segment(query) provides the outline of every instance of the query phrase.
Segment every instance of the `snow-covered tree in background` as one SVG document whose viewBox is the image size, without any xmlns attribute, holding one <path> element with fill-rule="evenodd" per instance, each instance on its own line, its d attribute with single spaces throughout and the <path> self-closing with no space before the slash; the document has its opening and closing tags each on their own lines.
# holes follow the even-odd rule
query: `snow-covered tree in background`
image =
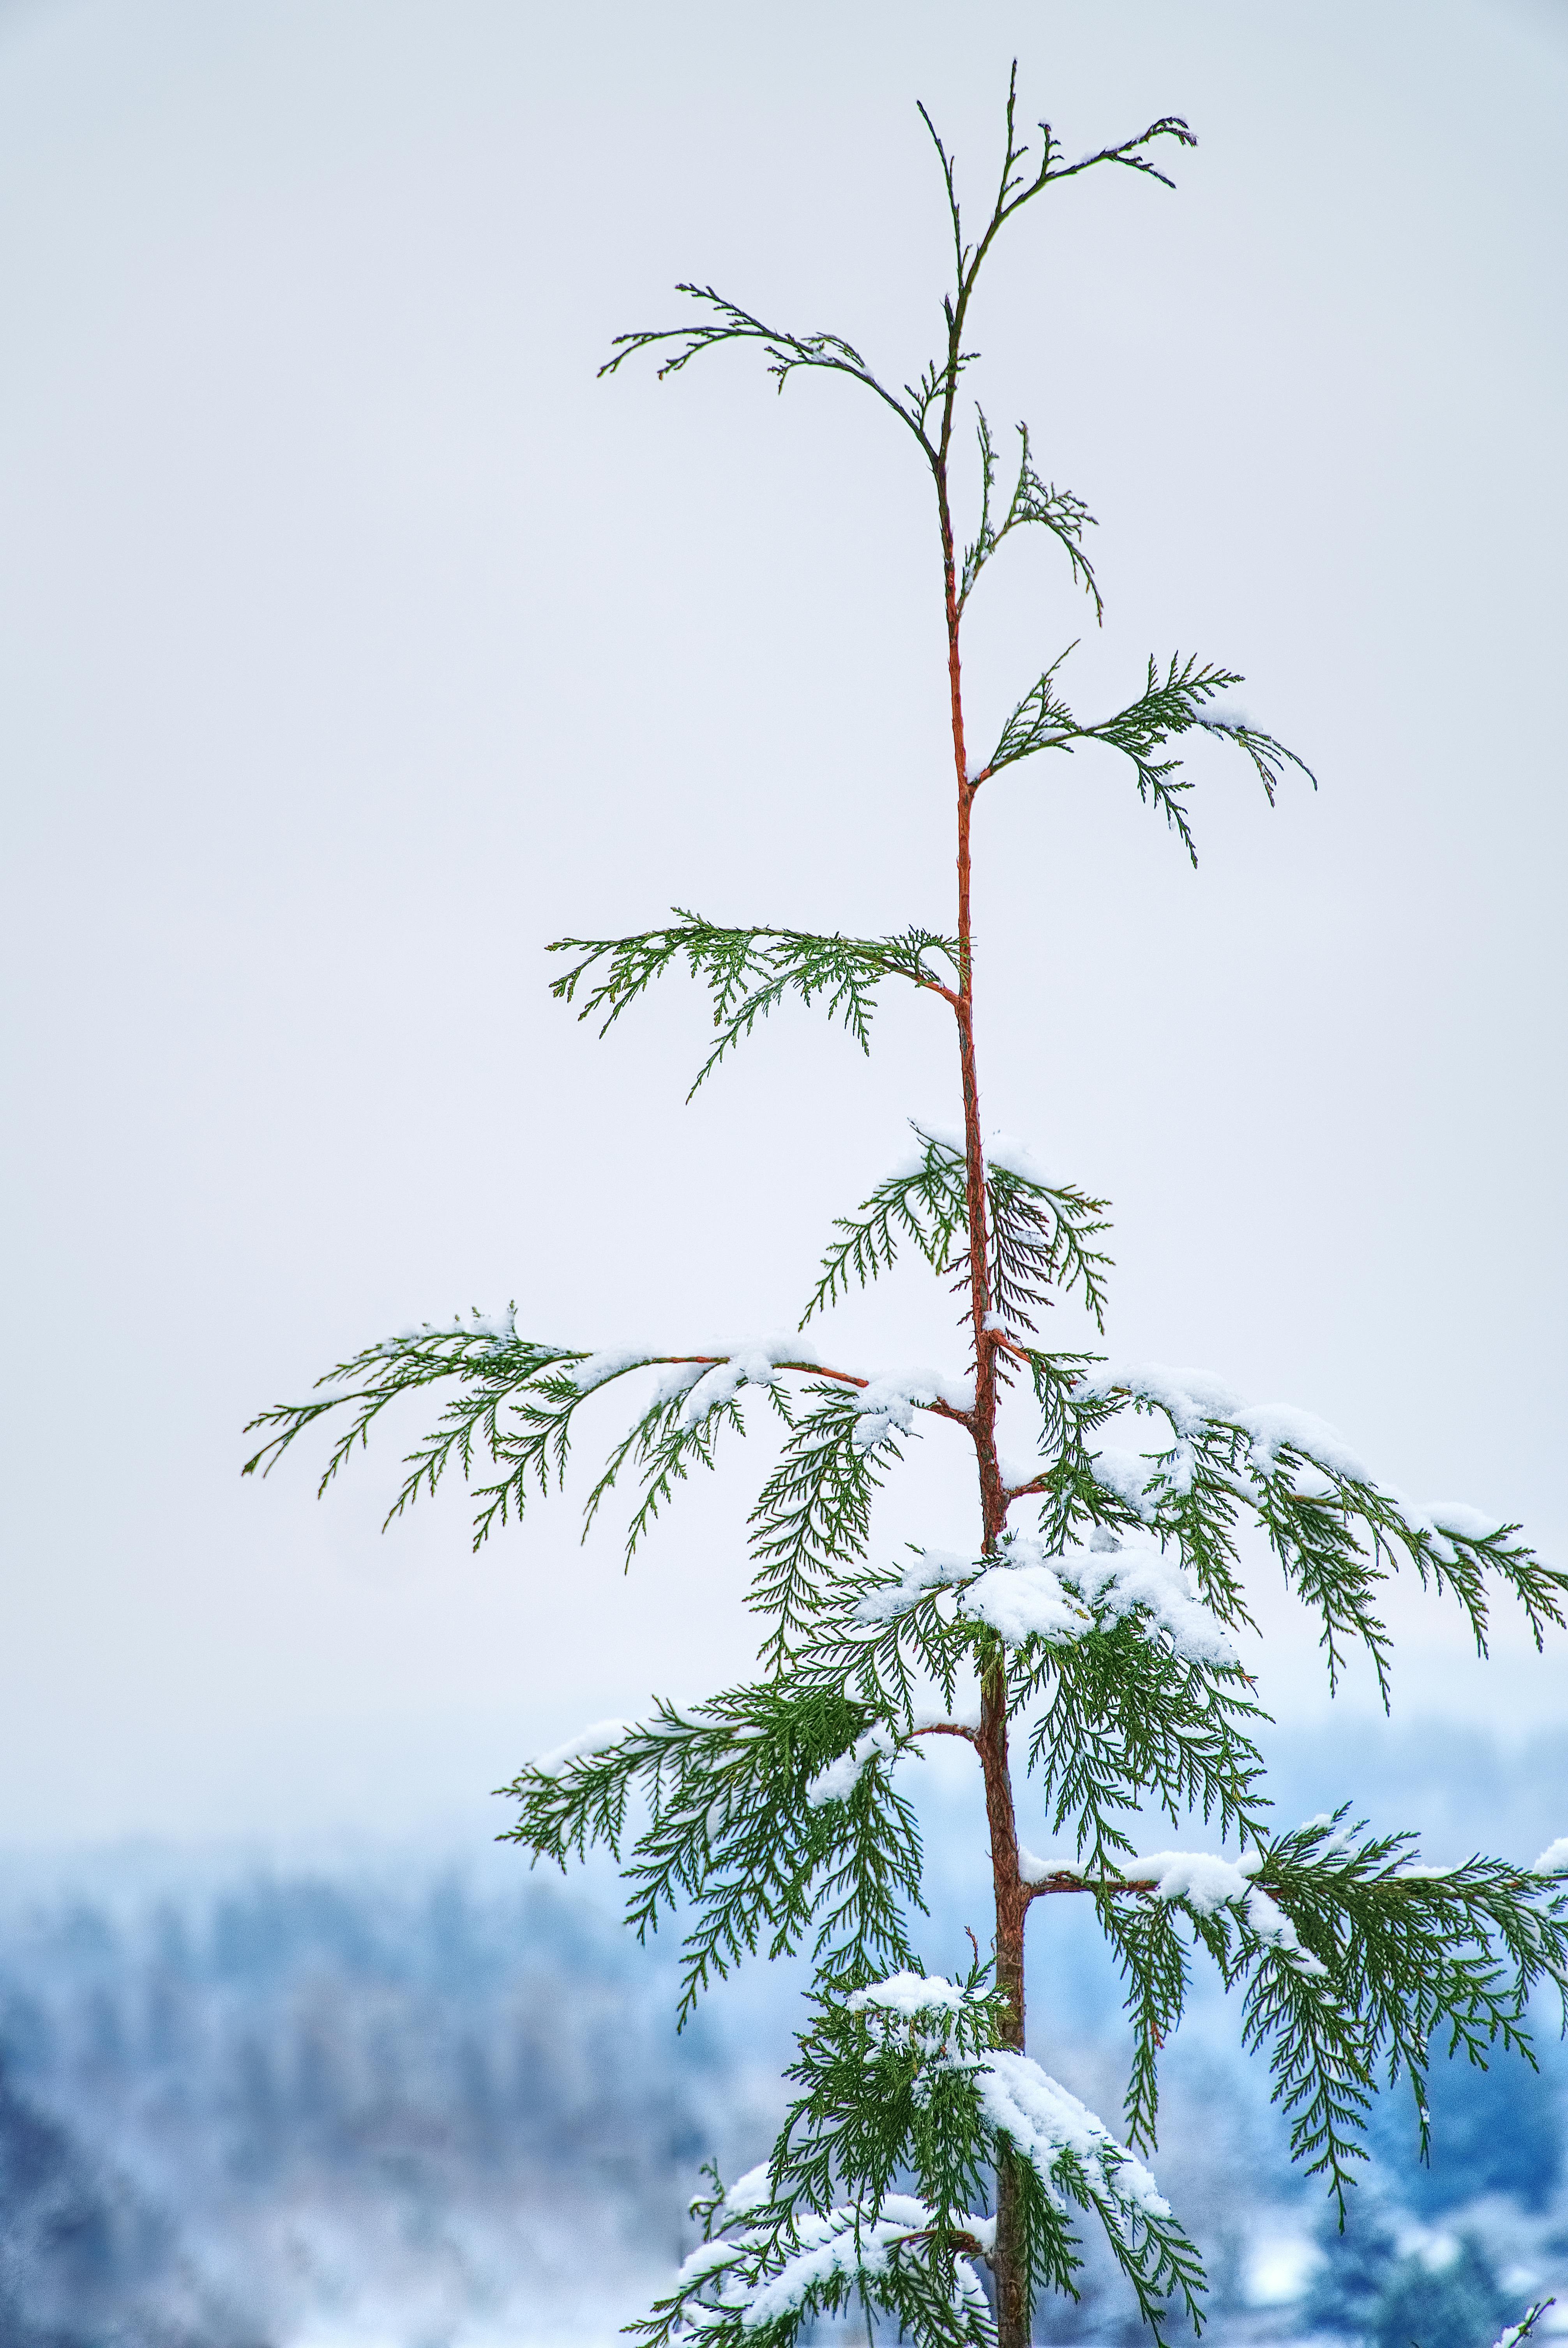
<svg viewBox="0 0 1568 2348">
<path fill-rule="evenodd" d="M 953 479 L 977 282 L 999 235 L 1057 183 L 1106 166 L 1166 181 L 1151 152 L 1193 137 L 1176 118 L 1070 163 L 1046 125 L 1038 150 L 1017 133 L 1013 77 L 998 191 L 977 237 L 965 234 L 951 160 L 927 118 L 950 208 L 954 270 L 939 352 L 915 383 L 894 388 L 839 335 L 786 332 L 701 284 L 685 326 L 620 336 L 606 373 L 651 350 L 668 376 L 715 348 L 754 345 L 781 387 L 799 371 L 832 376 L 875 397 L 933 494 L 945 614 L 958 839 L 955 929 L 874 937 L 720 925 L 686 910 L 640 936 L 564 940 L 556 994 L 608 1029 L 661 975 L 684 969 L 711 992 L 715 1035 L 699 1085 L 787 998 L 821 1007 L 868 1050 L 878 991 L 912 985 L 957 1044 L 958 1123 L 915 1127 L 904 1156 L 835 1233 L 794 1334 L 715 1345 L 677 1330 L 667 1352 L 538 1339 L 507 1315 L 405 1333 L 343 1362 L 308 1401 L 263 1413 L 262 1468 L 323 1417 L 339 1420 L 327 1482 L 394 1401 L 430 1386 L 447 1398 L 409 1460 L 394 1516 L 454 1467 L 478 1483 L 477 1540 L 563 1478 L 580 1415 L 625 1381 L 637 1399 L 587 1498 L 589 1523 L 619 1482 L 636 1486 L 627 1555 L 686 1479 L 762 1410 L 782 1438 L 750 1518 L 761 1675 L 689 1709 L 659 1701 L 645 1722 L 605 1724 L 519 1773 L 516 1840 L 560 1863 L 603 1842 L 622 1860 L 638 1931 L 678 1912 L 685 1932 L 684 2013 L 742 1957 L 809 1949 L 816 1969 L 785 2127 L 761 2166 L 694 2202 L 705 2238 L 641 2330 L 651 2342 L 791 2343 L 820 2312 L 859 2306 L 919 2343 L 1027 2343 L 1037 2294 L 1073 2291 L 1084 2224 L 1099 2228 L 1152 2327 L 1202 2312 L 1201 2260 L 1140 2156 L 1154 2146 L 1160 2051 L 1180 2022 L 1196 1947 L 1239 1993 L 1244 2040 L 1267 2054 L 1295 2153 L 1342 2204 L 1377 2080 L 1407 2078 L 1422 2141 L 1430 2054 L 1528 2054 L 1526 2004 L 1536 1983 L 1568 1980 L 1568 1840 L 1527 1869 L 1495 1858 L 1423 1868 L 1409 1836 L 1371 1836 L 1347 1809 L 1280 1833 L 1271 1827 L 1255 1733 L 1265 1719 L 1234 1642 L 1250 1623 L 1241 1545 L 1255 1531 L 1317 1622 L 1331 1681 L 1360 1647 L 1389 1690 L 1381 1585 L 1399 1567 L 1460 1604 L 1483 1647 L 1491 1579 L 1521 1602 L 1539 1644 L 1568 1587 L 1504 1526 L 1460 1505 L 1416 1506 L 1306 1413 L 1245 1403 L 1215 1376 L 1052 1349 L 1039 1334 L 1042 1310 L 1071 1294 L 1104 1327 L 1106 1204 L 983 1125 L 970 894 L 974 801 L 1025 759 L 1102 745 L 1194 856 L 1184 736 L 1234 744 L 1272 798 L 1295 755 L 1225 705 L 1237 675 L 1193 656 L 1154 660 L 1125 707 L 1091 718 L 1071 707 L 1055 658 L 980 756 L 966 736 L 959 640 L 972 595 L 1009 535 L 1044 530 L 1101 616 L 1082 500 L 1043 478 L 1026 427 L 1006 458 L 979 408 L 976 512 L 960 529 Z M 1132 2069 L 1118 2135 L 1027 2054 L 1023 1943 L 1037 1900 L 1089 1900 L 1126 1983 Z M 968 1744 L 995 1889 L 990 1945 L 928 1974 L 916 1948 L 923 1853 L 900 1767 L 933 1735 Z M 815 1324 L 905 1254 L 958 1292 L 965 1350 L 949 1371 L 857 1368 L 816 1337 Z M 872 1503 L 913 1435 L 928 1429 L 974 1460 L 975 1537 L 958 1554 L 920 1546 L 892 1564 L 872 1550 Z M 1136 1815 L 1153 1809 L 1220 1847 L 1143 1851 Z M 1020 1838 L 1022 1776 L 1060 1854 L 1039 1859 Z M 1028 1456 L 1006 1457 L 998 1438 L 1004 1398 L 1033 1425 Z"/>
</svg>

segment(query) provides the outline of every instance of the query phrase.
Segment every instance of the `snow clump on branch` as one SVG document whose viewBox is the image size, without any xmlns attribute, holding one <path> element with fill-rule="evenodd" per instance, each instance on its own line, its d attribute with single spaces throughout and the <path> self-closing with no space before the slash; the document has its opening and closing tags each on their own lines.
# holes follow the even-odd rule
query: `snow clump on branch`
<svg viewBox="0 0 1568 2348">
<path fill-rule="evenodd" d="M 1283 1450 L 1302 1454 L 1309 1464 L 1297 1470 L 1296 1489 L 1301 1497 L 1328 1498 L 1336 1479 L 1368 1488 L 1398 1509 L 1413 1530 L 1430 1536 L 1442 1562 L 1454 1561 L 1446 1536 L 1468 1541 L 1484 1541 L 1501 1529 L 1501 1519 L 1459 1502 L 1414 1503 L 1401 1489 L 1378 1478 L 1330 1425 L 1310 1413 L 1286 1405 L 1248 1405 L 1223 1381 L 1205 1371 L 1157 1365 L 1103 1364 L 1079 1379 L 1074 1392 L 1086 1400 L 1124 1397 L 1153 1406 L 1167 1416 L 1176 1439 L 1173 1457 L 1157 1462 L 1146 1455 L 1107 1447 L 1093 1457 L 1097 1480 L 1146 1519 L 1153 1514 L 1151 1488 L 1157 1479 L 1168 1491 L 1189 1491 L 1197 1466 L 1196 1444 L 1210 1423 L 1233 1426 L 1248 1438 L 1250 1467 L 1263 1478 L 1276 1473 Z"/>
<path fill-rule="evenodd" d="M 856 1449 L 872 1450 L 888 1440 L 895 1432 L 912 1432 L 916 1409 L 938 1403 L 963 1416 L 973 1412 L 975 1400 L 972 1378 L 955 1378 L 930 1369 L 919 1368 L 880 1375 L 870 1379 L 855 1399 L 858 1421 L 853 1437 Z"/>
<path fill-rule="evenodd" d="M 1324 1975 L 1327 1969 L 1301 1944 L 1295 1926 L 1267 1892 L 1252 1881 L 1264 1861 L 1256 1854 L 1244 1854 L 1235 1861 L 1209 1853 L 1164 1851 L 1125 1861 L 1118 1870 L 1122 1881 L 1148 1887 L 1154 1898 L 1166 1901 L 1182 1900 L 1197 1914 L 1213 1915 L 1228 1907 L 1240 1908 L 1256 1938 L 1291 1960 L 1303 1973 Z"/>
<path fill-rule="evenodd" d="M 1077 2162 L 1096 2198 L 1163 2221 L 1171 2212 L 1150 2170 L 1116 2141 L 1103 2122 L 1029 2056 L 1000 2048 L 986 2057 L 977 2079 L 981 2106 L 992 2127 L 1030 2161 L 1057 2209 L 1067 2207 L 1057 2175 L 1065 2156 Z"/>
<path fill-rule="evenodd" d="M 958 1611 L 989 1625 L 1012 1644 L 1035 1637 L 1072 1643 L 1107 1624 L 1143 1614 L 1155 1633 L 1168 1638 L 1174 1652 L 1187 1661 L 1228 1668 L 1238 1661 L 1235 1647 L 1216 1616 L 1198 1600 L 1187 1569 L 1152 1543 L 1119 1543 L 1095 1550 L 1050 1552 L 1031 1535 L 1009 1534 L 994 1560 L 975 1560 L 937 1550 L 917 1552 L 897 1583 L 871 1592 L 856 1606 L 856 1620 L 869 1626 L 890 1621 L 933 1590 L 962 1583 Z"/>
</svg>

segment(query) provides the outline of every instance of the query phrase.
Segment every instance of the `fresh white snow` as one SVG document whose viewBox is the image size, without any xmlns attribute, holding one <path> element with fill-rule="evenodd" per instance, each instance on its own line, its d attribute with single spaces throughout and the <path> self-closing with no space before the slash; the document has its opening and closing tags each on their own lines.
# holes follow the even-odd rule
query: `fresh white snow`
<svg viewBox="0 0 1568 2348">
<path fill-rule="evenodd" d="M 1237 1653 L 1226 1630 L 1197 1597 L 1192 1578 L 1179 1561 L 1150 1542 L 1125 1542 L 1108 1535 L 1095 1549 L 1048 1553 L 1039 1539 L 1022 1533 L 1007 1535 L 993 1561 L 936 1550 L 916 1552 L 897 1581 L 858 1601 L 855 1619 L 869 1626 L 888 1622 L 931 1591 L 959 1585 L 958 1611 L 988 1624 L 1011 1644 L 1034 1637 L 1074 1642 L 1103 1623 L 1140 1615 L 1187 1661 L 1215 1665 L 1234 1665 Z"/>
<path fill-rule="evenodd" d="M 859 1418 L 853 1437 L 857 1449 L 870 1450 L 887 1441 L 895 1432 L 910 1432 L 914 1429 L 916 1409 L 939 1401 L 957 1411 L 968 1413 L 974 1408 L 973 1378 L 957 1378 L 929 1368 L 915 1368 L 876 1375 L 856 1395 L 855 1406 Z"/>
<path fill-rule="evenodd" d="M 596 1756 L 610 1750 L 630 1732 L 634 1724 L 616 1719 L 607 1719 L 595 1724 L 535 1759 L 530 1766 L 534 1771 L 542 1774 L 555 1774 L 572 1760 Z"/>
<path fill-rule="evenodd" d="M 865 1771 L 877 1756 L 893 1756 L 897 1751 L 897 1740 L 887 1728 L 878 1724 L 865 1733 L 855 1745 L 810 1780 L 806 1788 L 806 1801 L 815 1809 L 833 1800 L 847 1800 Z"/>
<path fill-rule="evenodd" d="M 745 2173 L 726 2191 L 723 2205 L 727 2221 L 745 2217 L 769 2201 L 772 2191 L 768 2163 L 763 2162 Z"/>
<path fill-rule="evenodd" d="M 925 2204 L 910 2195 L 888 2194 L 875 2212 L 848 2207 L 801 2219 L 794 2227 L 797 2248 L 771 2277 L 744 2281 L 733 2271 L 753 2250 L 750 2243 L 712 2243 L 692 2253 L 681 2270 L 680 2281 L 686 2286 L 717 2271 L 726 2276 L 719 2304 L 728 2311 L 741 2312 L 743 2330 L 757 2330 L 800 2307 L 813 2289 L 837 2275 L 877 2278 L 886 2272 L 892 2249 L 929 2228 L 933 2217 Z M 967 2259 L 955 2260 L 955 2306 L 979 2312 L 987 2306 L 982 2290 Z M 966 2218 L 962 2224 L 980 2240 L 990 2238 L 989 2222 L 982 2218 Z"/>
<path fill-rule="evenodd" d="M 1222 1666 L 1234 1665 L 1239 1658 L 1234 1642 L 1219 1620 L 1196 1596 L 1192 1578 L 1180 1561 L 1152 1543 L 1124 1541 L 1111 1550 L 1075 1553 L 1061 1560 L 1061 1568 L 1101 1616 L 1114 1621 L 1142 1609 L 1170 1639 L 1173 1651 L 1186 1661 Z"/>
<path fill-rule="evenodd" d="M 977 1560 L 968 1555 L 937 1550 L 917 1550 L 897 1582 L 874 1591 L 859 1601 L 854 1610 L 856 1622 L 870 1626 L 891 1620 L 932 1591 L 966 1580 L 978 1570 Z"/>
<path fill-rule="evenodd" d="M 963 1592 L 959 1601 L 961 1612 L 989 1625 L 1009 1643 L 1019 1644 L 1031 1637 L 1076 1642 L 1094 1627 L 1094 1617 L 1082 1601 L 1071 1596 L 1050 1564 L 1043 1562 L 1025 1564 L 1006 1563 L 986 1569 Z"/>
<path fill-rule="evenodd" d="M 968 2003 L 964 1991 L 943 1977 L 927 1977 L 904 1970 L 883 1981 L 854 1993 L 846 2002 L 846 2009 L 853 2013 L 875 2007 L 909 2020 L 927 2013 L 958 2013 Z"/>
<path fill-rule="evenodd" d="M 1214 1914 L 1227 1907 L 1242 1906 L 1251 1930 L 1262 1941 L 1289 1956 L 1301 1972 L 1323 1975 L 1327 1970 L 1300 1942 L 1294 1924 L 1268 1894 L 1251 1880 L 1263 1862 L 1256 1854 L 1244 1854 L 1235 1861 L 1211 1853 L 1166 1851 L 1149 1854 L 1122 1862 L 1117 1871 L 1124 1882 L 1151 1884 L 1153 1897 L 1167 1901 L 1183 1900 L 1198 1914 Z"/>
<path fill-rule="evenodd" d="M 645 1365 L 657 1357 L 646 1349 L 621 1346 L 595 1353 L 569 1372 L 579 1392 L 585 1395 L 632 1368 Z"/>
<path fill-rule="evenodd" d="M 1249 1466 L 1260 1477 L 1275 1474 L 1286 1448 L 1305 1456 L 1293 1488 L 1304 1498 L 1328 1498 L 1341 1481 L 1368 1487 L 1396 1508 L 1415 1534 L 1427 1536 L 1440 1562 L 1453 1562 L 1452 1539 L 1476 1542 L 1499 1531 L 1501 1519 L 1451 1500 L 1424 1506 L 1375 1476 L 1334 1427 L 1314 1415 L 1287 1405 L 1248 1405 L 1221 1380 L 1202 1370 L 1153 1364 L 1106 1364 L 1092 1368 L 1079 1381 L 1076 1392 L 1087 1399 L 1122 1395 L 1151 1404 L 1166 1414 L 1176 1439 L 1169 1457 L 1157 1466 L 1149 1456 L 1108 1448 L 1094 1456 L 1098 1479 L 1141 1515 L 1149 1514 L 1148 1482 L 1157 1473 L 1173 1492 L 1188 1490 L 1196 1465 L 1195 1445 L 1206 1424 L 1216 1422 L 1235 1427 L 1247 1437 Z"/>
<path fill-rule="evenodd" d="M 801 1358 L 802 1344 L 798 1334 L 788 1334 L 748 1341 L 724 1349 L 726 1357 L 705 1369 L 692 1388 L 681 1417 L 684 1427 L 693 1428 L 731 1400 L 747 1384 L 766 1387 L 775 1383 L 778 1365 Z"/>
<path fill-rule="evenodd" d="M 1152 2218 L 1166 2219 L 1171 2212 L 1150 2171 L 1116 2142 L 1106 2126 L 1074 2096 L 1029 2057 L 1003 2048 L 988 2054 L 977 2075 L 980 2102 L 988 2119 L 1029 2159 L 1059 2208 L 1064 2201 L 1056 2174 L 1064 2152 L 1076 2157 L 1092 2190 L 1112 2203 L 1132 2204 Z"/>
</svg>

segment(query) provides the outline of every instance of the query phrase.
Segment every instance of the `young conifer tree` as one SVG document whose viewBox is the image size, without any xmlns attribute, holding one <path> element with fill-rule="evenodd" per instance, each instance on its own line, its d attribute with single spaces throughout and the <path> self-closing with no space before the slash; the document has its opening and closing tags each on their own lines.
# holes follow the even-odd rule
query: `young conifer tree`
<svg viewBox="0 0 1568 2348">
<path fill-rule="evenodd" d="M 917 1125 L 905 1157 L 837 1228 L 798 1330 L 908 1254 L 958 1288 L 967 1362 L 950 1372 L 857 1370 L 804 1335 L 705 1348 L 678 1332 L 668 1353 L 541 1342 L 507 1315 L 404 1333 L 339 1365 L 311 1399 L 261 1414 L 263 1470 L 320 1419 L 339 1420 L 323 1488 L 397 1398 L 439 1388 L 441 1415 L 409 1457 L 393 1517 L 455 1467 L 478 1484 L 477 1541 L 563 1478 L 579 1413 L 626 1380 L 637 1398 L 587 1497 L 588 1523 L 623 1477 L 637 1485 L 627 1556 L 688 1476 L 746 1430 L 748 1401 L 777 1416 L 783 1446 L 750 1516 L 761 1675 L 687 1710 L 658 1701 L 645 1722 L 604 1724 L 519 1772 L 515 1840 L 560 1864 L 602 1842 L 621 1859 L 639 1934 L 677 1911 L 685 1928 L 682 2015 L 743 1955 L 810 1950 L 815 1971 L 786 2123 L 765 2163 L 694 2202 L 705 2238 L 639 2332 L 648 2340 L 787 2348 L 820 2314 L 858 2307 L 916 2343 L 1025 2348 L 1037 2294 L 1074 2290 L 1083 2225 L 1098 2226 L 1157 2338 L 1173 2312 L 1201 2320 L 1201 2260 L 1138 2155 L 1154 2144 L 1158 2053 L 1180 2023 L 1197 1947 L 1240 1995 L 1244 2042 L 1267 2053 L 1295 2152 L 1342 2206 L 1377 2081 L 1408 2079 L 1424 2147 L 1429 2054 L 1529 2054 L 1525 2006 L 1538 1982 L 1568 1983 L 1568 1838 L 1527 1868 L 1494 1858 L 1424 1869 L 1409 1835 L 1372 1835 L 1346 1809 L 1281 1833 L 1271 1828 L 1255 1733 L 1265 1719 L 1234 1641 L 1249 1622 L 1241 1541 L 1251 1528 L 1318 1622 L 1331 1682 L 1358 1645 L 1389 1690 L 1381 1584 L 1400 1565 L 1459 1604 L 1483 1648 L 1491 1578 L 1517 1597 L 1536 1636 L 1563 1620 L 1567 1582 L 1501 1525 L 1464 1507 L 1413 1505 L 1310 1415 L 1245 1403 L 1216 1377 L 1050 1349 L 1037 1334 L 1042 1308 L 1072 1292 L 1103 1327 L 1105 1203 L 985 1134 L 969 898 L 975 798 L 1023 760 L 1096 743 L 1122 754 L 1136 788 L 1194 854 L 1178 747 L 1195 728 L 1242 751 L 1271 800 L 1293 752 L 1224 705 L 1237 675 L 1190 656 L 1154 662 L 1126 706 L 1092 719 L 1069 706 L 1054 660 L 979 757 L 966 737 L 959 636 L 977 583 L 1009 534 L 1045 530 L 1100 615 L 1083 502 L 1042 477 L 1024 426 L 1007 469 L 979 410 L 979 504 L 966 541 L 953 509 L 953 462 L 978 282 L 999 237 L 1063 180 L 1113 166 L 1172 185 L 1150 158 L 1159 142 L 1194 143 L 1178 118 L 1070 163 L 1046 125 L 1038 150 L 1016 131 L 1014 72 L 999 184 L 977 237 L 965 235 L 951 160 L 926 113 L 950 211 L 953 277 L 938 352 L 916 383 L 893 389 L 841 335 L 785 332 L 701 284 L 685 326 L 620 336 L 604 373 L 652 351 L 665 376 L 728 345 L 755 345 L 781 388 L 799 370 L 835 376 L 876 399 L 933 497 L 944 606 L 958 836 L 955 931 L 870 938 L 716 924 L 689 911 L 640 936 L 557 941 L 570 962 L 553 992 L 608 1030 L 661 975 L 683 968 L 710 990 L 716 1037 L 697 1085 L 790 996 L 822 1007 L 867 1049 L 877 990 L 900 982 L 920 990 L 956 1041 L 961 1121 L 952 1132 Z M 1026 2054 L 1023 1942 L 1034 1901 L 1088 1900 L 1126 1984 L 1132 2065 L 1119 2137 Z M 914 1949 L 923 1853 L 899 1764 L 938 1735 L 969 1745 L 995 1892 L 989 1949 L 928 1976 Z M 920 1547 L 892 1565 L 872 1555 L 871 1504 L 909 1436 L 931 1425 L 974 1461 L 975 1538 L 958 1555 Z M 1221 1851 L 1140 1849 L 1138 1812 L 1213 1826 Z M 1009 1386 L 1033 1414 L 1034 1450 L 1017 1463 L 999 1451 L 999 1407 Z M 1063 1855 L 1041 1860 L 1020 1840 L 1021 1777 Z M 1141 1447 L 1106 1439 L 1145 1421 Z"/>
</svg>

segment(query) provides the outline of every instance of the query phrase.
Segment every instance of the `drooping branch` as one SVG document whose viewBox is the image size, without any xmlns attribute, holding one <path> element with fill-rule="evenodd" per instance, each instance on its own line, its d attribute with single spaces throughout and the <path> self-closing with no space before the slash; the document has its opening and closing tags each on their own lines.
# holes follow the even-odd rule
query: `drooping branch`
<svg viewBox="0 0 1568 2348">
<path fill-rule="evenodd" d="M 1097 621 L 1103 622 L 1103 601 L 1081 541 L 1084 528 L 1095 526 L 1094 518 L 1076 494 L 1044 482 L 1033 468 L 1028 426 L 1021 422 L 1015 427 L 1020 442 L 1019 475 L 1001 522 L 992 524 L 991 509 L 997 464 L 988 420 L 977 405 L 978 427 L 981 469 L 981 510 L 975 538 L 965 549 L 959 568 L 956 602 L 960 617 L 983 567 L 1006 538 L 1017 528 L 1041 526 L 1055 538 L 1068 556 L 1073 578 L 1093 600 Z"/>
<path fill-rule="evenodd" d="M 1150 658 L 1144 691 L 1132 703 L 1104 720 L 1081 724 L 1056 689 L 1057 674 L 1074 647 L 1070 645 L 1038 679 L 1009 716 L 989 761 L 972 777 L 975 788 L 1003 769 L 1043 751 L 1072 751 L 1079 744 L 1100 743 L 1129 759 L 1140 798 L 1162 809 L 1196 866 L 1196 849 L 1184 805 L 1192 782 L 1180 773 L 1181 760 L 1155 755 L 1166 745 L 1198 728 L 1213 737 L 1234 742 L 1252 761 L 1271 806 L 1286 763 L 1296 766 L 1317 786 L 1306 762 L 1273 736 L 1222 707 L 1210 707 L 1214 698 L 1245 681 L 1237 672 L 1173 654 L 1163 675 Z"/>
<path fill-rule="evenodd" d="M 793 995 L 808 1006 L 819 1001 L 868 1054 L 876 989 L 887 978 L 900 978 L 954 1004 L 958 997 L 938 974 L 938 964 L 957 971 L 959 953 L 955 941 L 914 928 L 890 938 L 868 940 L 761 927 L 737 928 L 716 925 L 677 907 L 673 922 L 662 929 L 608 941 L 567 937 L 553 941 L 547 950 L 581 957 L 550 989 L 555 998 L 574 1004 L 581 987 L 580 1019 L 600 1018 L 601 1037 L 654 981 L 682 964 L 709 988 L 718 1039 L 690 1089 L 689 1099 L 723 1058 L 786 998 Z"/>
<path fill-rule="evenodd" d="M 405 1458 L 405 1476 L 386 1519 L 389 1523 L 423 1493 L 433 1496 L 449 1468 L 469 1481 L 480 1460 L 502 1470 L 497 1481 L 477 1486 L 476 1548 L 498 1525 L 521 1515 L 530 1488 L 544 1495 L 563 1485 L 578 1412 L 592 1395 L 636 1371 L 662 1372 L 651 1396 L 611 1450 L 586 1500 L 584 1533 L 630 1462 L 641 1488 L 627 1538 L 627 1559 L 693 1467 L 712 1468 L 720 1430 L 746 1431 L 738 1396 L 748 1386 L 762 1389 L 797 1446 L 827 1414 L 836 1431 L 815 1477 L 805 1474 L 802 1505 L 819 1509 L 829 1456 L 863 1484 L 879 1450 L 897 1452 L 896 1433 L 910 1431 L 917 1411 L 968 1426 L 973 1390 L 962 1380 L 927 1370 L 886 1373 L 853 1371 L 809 1357 L 791 1337 L 762 1337 L 736 1346 L 676 1353 L 623 1346 L 605 1353 L 547 1344 L 518 1335 L 510 1311 L 504 1321 L 473 1320 L 408 1331 L 335 1365 L 306 1401 L 279 1405 L 256 1416 L 248 1429 L 267 1434 L 243 1471 L 266 1475 L 294 1442 L 331 1413 L 346 1415 L 317 1488 L 324 1491 L 390 1405 L 419 1389 L 453 1386 L 433 1428 Z M 802 1421 L 784 1380 L 803 1379 L 808 1408 Z"/>
</svg>

